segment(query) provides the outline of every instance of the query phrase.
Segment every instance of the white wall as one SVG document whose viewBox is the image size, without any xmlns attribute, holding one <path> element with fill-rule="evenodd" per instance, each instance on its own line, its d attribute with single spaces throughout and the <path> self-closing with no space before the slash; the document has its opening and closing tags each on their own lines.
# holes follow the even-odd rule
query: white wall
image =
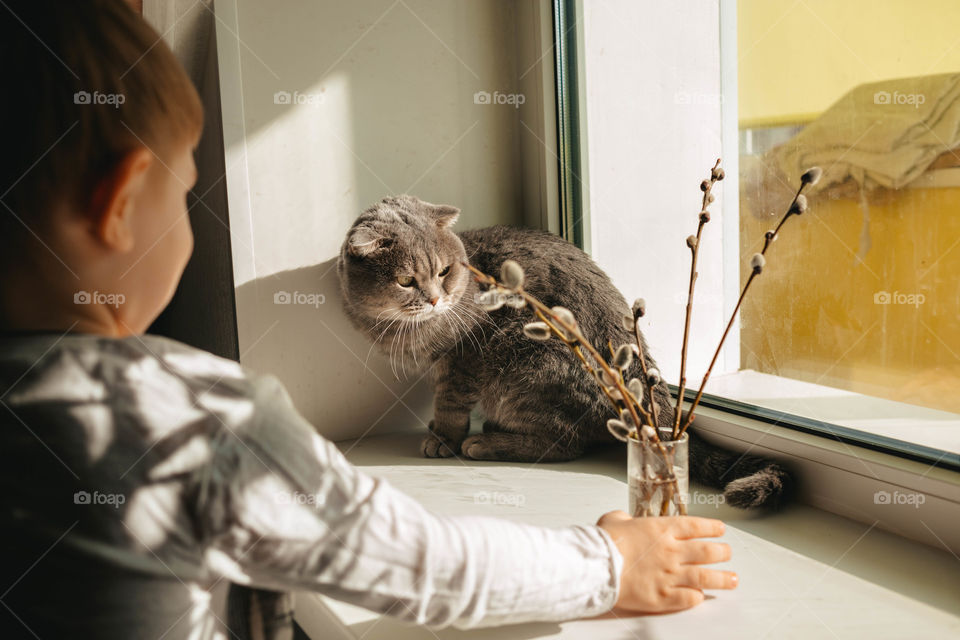
<svg viewBox="0 0 960 640">
<path fill-rule="evenodd" d="M 590 182 L 588 193 L 593 255 L 628 299 L 645 296 L 649 305 L 644 331 L 669 382 L 677 382 L 690 261 L 684 238 L 695 233 L 702 196 L 698 186 L 721 153 L 721 83 L 718 3 L 714 0 L 698 0 L 678 3 L 628 0 L 591 0 L 584 2 L 587 128 Z M 719 340 L 725 315 L 723 299 L 724 225 L 722 210 L 725 191 L 736 188 L 735 145 L 727 151 L 728 179 L 713 190 L 718 198 L 711 208 L 712 220 L 706 227 L 700 256 L 687 373 L 688 381 L 700 379 Z M 737 252 L 735 221 L 733 244 L 725 250 Z"/>
<path fill-rule="evenodd" d="M 525 193 L 520 161 L 522 139 L 529 136 L 520 120 L 531 104 L 519 111 L 508 105 L 476 105 L 476 91 L 515 93 L 526 61 L 518 61 L 517 5 L 511 2 L 430 0 L 302 1 L 217 0 L 218 37 L 241 360 L 248 367 L 280 376 L 301 412 L 332 440 L 406 427 L 423 428 L 432 413 L 430 394 L 416 379 L 395 381 L 387 364 L 347 322 L 342 313 L 335 260 L 347 228 L 364 208 L 387 195 L 409 192 L 429 201 L 453 204 L 463 209 L 460 228 L 537 219 L 538 194 Z M 320 306 L 273 304 L 276 291 L 298 292 L 326 297 Z M 276 91 L 304 97 L 305 104 L 274 104 Z"/>
</svg>

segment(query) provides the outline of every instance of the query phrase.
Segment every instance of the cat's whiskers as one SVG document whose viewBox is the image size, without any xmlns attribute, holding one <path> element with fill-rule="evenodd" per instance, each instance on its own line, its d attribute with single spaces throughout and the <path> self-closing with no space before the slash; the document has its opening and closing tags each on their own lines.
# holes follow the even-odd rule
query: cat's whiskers
<svg viewBox="0 0 960 640">
<path fill-rule="evenodd" d="M 477 321 L 476 324 L 481 330 L 484 342 L 487 343 L 487 337 L 482 325 L 488 324 L 492 327 L 495 335 L 506 335 L 502 328 L 496 323 L 489 313 L 483 311 L 475 304 L 468 304 L 461 299 L 459 302 L 471 315 Z"/>
<path fill-rule="evenodd" d="M 414 361 L 414 367 L 418 367 L 417 346 L 419 333 L 422 323 L 418 321 L 409 321 L 405 323 L 406 325 L 403 343 L 403 351 L 401 357 L 401 364 L 404 378 L 407 377 L 405 361 L 405 355 L 409 351 Z M 409 337 L 411 345 L 407 348 L 406 339 Z"/>
<path fill-rule="evenodd" d="M 412 367 L 421 368 L 420 355 L 424 356 L 428 362 L 438 355 L 458 347 L 461 355 L 466 354 L 468 344 L 479 352 L 487 341 L 486 324 L 492 325 L 495 333 L 504 333 L 491 316 L 468 302 L 463 294 L 450 301 L 446 301 L 442 307 L 429 308 L 425 306 L 414 309 L 409 307 L 389 308 L 382 311 L 373 319 L 374 323 L 367 330 L 368 336 L 376 334 L 365 361 L 366 365 L 374 347 L 382 345 L 385 339 L 390 341 L 389 357 L 392 372 L 397 381 L 407 377 L 406 355 L 408 351 L 413 359 Z"/>
<path fill-rule="evenodd" d="M 414 323 L 408 319 L 411 314 L 407 311 L 402 311 L 399 320 L 399 327 L 393 338 L 393 342 L 391 346 L 391 360 L 395 378 L 401 380 L 401 372 L 403 378 L 406 378 L 405 361 L 406 341 L 411 325 Z M 393 356 L 395 348 L 398 357 Z M 397 365 L 398 358 L 400 367 L 398 372 Z"/>
<path fill-rule="evenodd" d="M 503 333 L 502 331 L 488 314 L 479 310 L 476 306 L 465 303 L 462 298 L 456 303 L 456 308 L 464 312 L 472 322 L 472 324 L 480 330 L 483 344 L 488 340 L 485 332 L 484 325 L 488 323 L 493 326 L 496 333 Z M 480 343 L 476 342 L 478 350 L 480 349 Z M 475 341 L 477 340 L 476 336 L 472 336 Z"/>
<path fill-rule="evenodd" d="M 394 377 L 398 380 L 400 379 L 396 364 L 396 359 L 393 353 L 399 344 L 399 335 L 403 327 L 402 319 L 391 341 L 390 346 L 390 351 L 389 356 L 391 367 Z"/>
<path fill-rule="evenodd" d="M 377 337 L 373 340 L 370 348 L 364 362 L 365 369 L 367 366 L 368 362 L 373 350 L 391 328 L 400 318 L 402 312 L 398 309 L 387 309 L 376 317 L 379 318 L 385 313 L 392 312 L 391 316 L 379 321 L 368 330 L 371 335 L 375 329 L 383 322 L 388 322 Z"/>
<path fill-rule="evenodd" d="M 399 311 L 397 308 L 387 307 L 378 314 L 374 320 L 380 321 L 381 318 L 387 313 Z M 379 324 L 379 322 L 376 323 Z"/>
<path fill-rule="evenodd" d="M 470 317 L 474 321 L 474 325 L 480 330 L 483 342 L 486 343 L 487 337 L 483 326 L 485 322 L 493 323 L 489 316 L 484 313 L 478 313 L 477 307 L 473 307 L 461 302 L 462 308 Z"/>
<path fill-rule="evenodd" d="M 400 309 L 388 308 L 379 313 L 374 319 L 376 323 L 366 330 L 372 333 L 381 324 L 388 321 L 393 318 L 395 318 L 402 312 Z M 383 318 L 384 315 L 390 313 L 391 315 L 387 318 Z"/>
<path fill-rule="evenodd" d="M 415 367 L 420 368 L 418 352 L 420 347 L 425 346 L 425 336 L 431 337 L 423 325 L 430 319 L 420 320 L 421 313 L 401 309 L 389 318 L 389 323 L 375 340 L 380 341 L 390 329 L 396 327 L 392 336 L 389 356 L 394 377 L 399 380 L 406 377 L 406 353 L 410 351 Z"/>
<path fill-rule="evenodd" d="M 450 308 L 450 313 L 452 317 L 457 323 L 462 330 L 464 337 L 474 345 L 479 352 L 482 346 L 474 335 L 468 323 L 463 318 L 458 311 L 457 306 Z M 461 353 L 465 352 L 464 340 L 462 338 L 457 340 L 461 346 Z"/>
<path fill-rule="evenodd" d="M 398 348 L 399 352 L 401 369 L 403 374 L 403 378 L 406 378 L 405 363 L 406 340 L 410 325 L 412 324 L 408 321 L 404 321 L 402 324 L 401 334 Z"/>
<path fill-rule="evenodd" d="M 441 352 L 446 346 L 442 338 L 443 334 L 443 329 L 449 321 L 448 315 L 450 312 L 450 307 L 441 312 L 427 323 L 423 323 L 421 327 L 422 337 L 421 344 L 425 353 L 429 359 L 433 359 L 435 353 Z"/>
<path fill-rule="evenodd" d="M 417 354 L 419 350 L 417 347 L 418 343 L 422 344 L 422 340 L 420 340 L 423 322 L 415 322 L 412 328 L 413 348 L 410 350 L 413 358 L 415 367 L 419 368 L 419 363 Z"/>
<path fill-rule="evenodd" d="M 461 355 L 465 355 L 465 349 L 463 341 L 460 337 L 460 334 L 466 331 L 466 326 L 454 307 L 449 310 L 449 320 L 448 324 L 449 328 L 453 330 L 455 342 L 454 348 L 459 344 Z"/>
</svg>

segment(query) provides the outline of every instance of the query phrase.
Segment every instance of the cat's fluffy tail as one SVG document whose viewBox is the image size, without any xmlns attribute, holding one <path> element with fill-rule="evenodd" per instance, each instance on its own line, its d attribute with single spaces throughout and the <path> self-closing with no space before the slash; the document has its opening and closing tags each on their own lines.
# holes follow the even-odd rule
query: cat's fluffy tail
<svg viewBox="0 0 960 640">
<path fill-rule="evenodd" d="M 689 449 L 690 470 L 692 479 L 714 488 L 723 490 L 726 502 L 735 507 L 747 509 L 758 508 L 776 508 L 789 500 L 794 488 L 794 482 L 790 472 L 778 463 L 762 457 L 739 454 L 704 440 L 691 430 Z"/>
<path fill-rule="evenodd" d="M 695 433 L 696 424 L 687 432 L 690 438 L 688 453 L 690 475 L 693 480 L 724 492 L 725 502 L 737 508 L 750 509 L 764 508 L 773 510 L 789 501 L 794 491 L 794 479 L 790 472 L 777 462 L 766 458 L 737 453 L 705 440 Z M 658 426 L 669 429 L 673 426 L 674 412 L 669 391 L 664 382 L 654 389 L 660 408 Z M 647 368 L 656 365 L 650 360 Z"/>
</svg>

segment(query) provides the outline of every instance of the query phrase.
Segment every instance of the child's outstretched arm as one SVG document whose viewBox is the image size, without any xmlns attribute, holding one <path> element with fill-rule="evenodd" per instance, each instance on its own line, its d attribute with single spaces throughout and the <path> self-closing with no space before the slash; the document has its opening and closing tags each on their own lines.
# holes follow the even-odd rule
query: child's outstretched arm
<svg viewBox="0 0 960 640">
<path fill-rule="evenodd" d="M 253 414 L 242 429 L 224 430 L 214 448 L 214 458 L 203 478 L 195 512 L 207 542 L 206 556 L 210 566 L 232 580 L 275 589 L 309 589 L 411 622 L 437 627 L 452 625 L 463 628 L 538 620 L 563 620 L 602 614 L 617 604 L 623 609 L 657 611 L 691 607 L 700 588 L 726 587 L 713 578 L 689 585 L 690 571 L 678 579 L 673 570 L 688 563 L 720 561 L 729 553 L 700 546 L 717 543 L 678 543 L 685 536 L 720 535 L 714 531 L 676 524 L 679 519 L 649 519 L 650 525 L 633 526 L 608 513 L 598 526 L 574 526 L 552 529 L 478 516 L 448 517 L 434 514 L 385 481 L 368 476 L 346 461 L 335 445 L 319 436 L 294 408 L 281 385 L 269 377 L 254 380 Z M 645 540 L 659 560 L 644 559 Z M 640 587 L 649 582 L 651 592 Z"/>
</svg>

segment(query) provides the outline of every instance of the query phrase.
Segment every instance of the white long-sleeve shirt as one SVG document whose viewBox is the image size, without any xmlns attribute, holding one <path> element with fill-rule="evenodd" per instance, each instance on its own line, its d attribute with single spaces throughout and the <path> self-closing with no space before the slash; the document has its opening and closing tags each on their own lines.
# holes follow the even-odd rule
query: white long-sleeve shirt
<svg viewBox="0 0 960 640">
<path fill-rule="evenodd" d="M 556 621 L 602 614 L 616 602 L 623 559 L 609 535 L 597 526 L 537 527 L 481 516 L 449 517 L 432 513 L 393 486 L 354 467 L 296 411 L 282 386 L 273 377 L 253 375 L 235 363 L 167 339 L 148 336 L 114 339 L 80 335 L 35 334 L 0 338 L 0 473 L 5 535 L 12 560 L 1 571 L 5 594 L 0 620 L 28 628 L 41 637 L 77 637 L 158 638 L 211 638 L 225 635 L 222 590 L 229 581 L 278 590 L 307 589 L 428 627 L 475 627 L 536 620 Z"/>
</svg>

